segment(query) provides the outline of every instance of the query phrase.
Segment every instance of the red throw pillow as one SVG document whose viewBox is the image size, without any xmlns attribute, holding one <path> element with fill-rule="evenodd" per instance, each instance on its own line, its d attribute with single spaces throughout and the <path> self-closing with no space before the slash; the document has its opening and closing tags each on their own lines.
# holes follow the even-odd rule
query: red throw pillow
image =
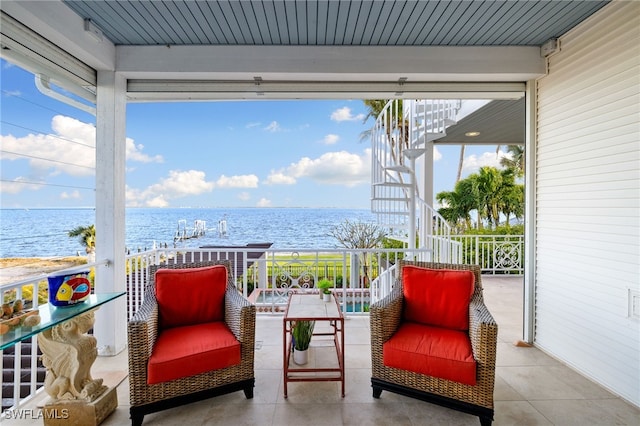
<svg viewBox="0 0 640 426">
<path fill-rule="evenodd" d="M 469 329 L 469 317 L 468 308 L 474 289 L 475 276 L 471 270 L 429 269 L 407 265 L 402 267 L 402 280 L 404 300 L 403 314 L 404 320 L 462 331 Z"/>
<path fill-rule="evenodd" d="M 207 267 L 178 269 L 158 269 L 155 275 L 155 283 L 156 297 L 159 307 L 159 323 L 161 328 L 168 328 L 188 325 L 192 325 L 215 321 L 222 321 L 224 317 L 224 298 L 227 282 L 227 268 L 223 265 L 216 265 Z"/>
</svg>

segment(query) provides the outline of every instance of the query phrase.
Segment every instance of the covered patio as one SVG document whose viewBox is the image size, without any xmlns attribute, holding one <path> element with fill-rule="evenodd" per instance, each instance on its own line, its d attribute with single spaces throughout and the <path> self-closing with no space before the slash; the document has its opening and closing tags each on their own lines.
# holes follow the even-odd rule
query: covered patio
<svg viewBox="0 0 640 426">
<path fill-rule="evenodd" d="M 229 39 L 135 40 L 139 20 L 120 19 L 99 9 L 109 2 L 71 1 L 6 1 L 1 2 L 3 25 L 3 54 L 70 85 L 94 101 L 96 108 L 96 200 L 97 258 L 96 289 L 104 292 L 125 290 L 125 169 L 126 106 L 128 102 L 185 99 L 375 98 L 428 97 L 451 95 L 505 97 L 525 95 L 526 172 L 525 275 L 514 284 L 503 278 L 486 279 L 486 300 L 500 327 L 496 394 L 496 424 L 638 424 L 640 400 L 640 268 L 639 126 L 640 15 L 637 2 L 615 1 L 515 2 L 519 7 L 494 13 L 495 2 L 450 2 L 446 13 L 438 2 L 311 2 L 324 9 L 294 9 L 305 2 L 260 2 L 272 5 L 259 23 L 239 3 L 220 12 L 243 18 L 241 25 L 221 29 Z M 287 402 L 281 397 L 280 322 L 278 316 L 259 316 L 255 399 L 248 401 L 235 393 L 148 417 L 156 424 L 196 423 L 209 424 L 476 424 L 478 419 L 385 393 L 374 401 L 368 380 L 368 323 L 364 317 L 347 320 L 347 394 L 343 401 L 332 384 L 293 385 Z M 95 370 L 126 372 L 125 301 L 100 310 L 96 331 L 104 356 Z M 105 424 L 128 423 L 126 380 L 118 387 L 120 406 Z M 177 29 L 193 35 L 199 24 L 196 19 L 171 20 Z M 327 39 L 307 38 L 310 23 L 321 26 Z M 14 29 L 22 38 L 7 48 L 7 30 Z M 357 16 L 385 17 L 378 26 L 360 21 Z M 131 11 L 148 2 L 112 2 Z M 275 18 L 293 7 L 290 26 Z M 34 42 L 35 51 L 19 52 L 23 42 Z M 528 341 L 533 348 L 513 347 L 514 340 Z M 254 38 L 257 29 L 278 39 Z M 459 23 L 473 25 L 476 31 L 460 31 Z M 334 38 L 337 27 L 351 39 Z M 107 32 L 108 22 L 117 22 L 118 30 Z M 476 4 L 481 10 L 457 8 Z M 178 12 L 165 10 L 167 20 Z M 352 9 L 369 11 L 348 15 Z"/>
<path fill-rule="evenodd" d="M 145 416 L 144 424 L 155 425 L 197 424 L 208 425 L 416 425 L 478 425 L 477 417 L 387 392 L 378 400 L 372 398 L 369 335 L 369 320 L 367 316 L 350 316 L 346 321 L 346 395 L 341 399 L 338 382 L 290 383 L 288 400 L 283 398 L 282 357 L 282 315 L 259 314 L 256 323 L 256 384 L 254 398 L 248 401 L 241 391 Z M 513 345 L 522 335 L 523 277 L 507 277 L 483 276 L 485 302 L 499 325 L 499 333 L 495 396 L 496 411 L 494 425 L 595 425 L 638 425 L 640 410 L 581 375 L 568 366 L 533 347 L 520 347 Z M 104 377 L 114 384 L 124 376 L 113 372 L 127 372 L 127 356 L 124 352 L 114 357 L 100 357 L 94 366 L 95 372 L 112 372 Z M 118 385 L 118 409 L 102 423 L 106 426 L 129 425 L 128 381 L 125 377 Z M 2 422 L 9 426 L 33 425 L 37 421 L 8 419 Z M 36 409 L 38 399 L 25 407 Z"/>
</svg>

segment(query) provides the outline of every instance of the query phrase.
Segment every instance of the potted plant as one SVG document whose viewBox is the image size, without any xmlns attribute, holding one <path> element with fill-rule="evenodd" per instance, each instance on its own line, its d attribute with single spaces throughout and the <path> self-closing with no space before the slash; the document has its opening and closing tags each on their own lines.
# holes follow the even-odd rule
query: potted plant
<svg viewBox="0 0 640 426">
<path fill-rule="evenodd" d="M 315 321 L 296 321 L 292 330 L 292 334 L 294 349 L 294 362 L 299 365 L 305 365 L 308 361 L 308 351 L 315 324 Z"/>
<path fill-rule="evenodd" d="M 333 286 L 333 282 L 325 278 L 320 280 L 317 284 L 317 287 L 320 291 L 321 296 L 325 302 L 327 302 L 331 301 L 331 289 Z"/>
</svg>

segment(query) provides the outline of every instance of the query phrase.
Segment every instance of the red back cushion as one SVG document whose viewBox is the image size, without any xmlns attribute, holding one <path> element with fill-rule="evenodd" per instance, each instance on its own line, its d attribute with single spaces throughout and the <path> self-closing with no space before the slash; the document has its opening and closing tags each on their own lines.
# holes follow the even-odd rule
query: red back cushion
<svg viewBox="0 0 640 426">
<path fill-rule="evenodd" d="M 475 276 L 472 271 L 464 270 L 430 269 L 407 265 L 402 267 L 402 280 L 404 300 L 403 316 L 406 321 L 464 331 L 469 329 L 469 317 L 468 308 L 474 289 Z"/>
<path fill-rule="evenodd" d="M 156 296 L 159 307 L 159 322 L 161 329 L 188 325 L 192 325 L 215 321 L 222 321 L 224 317 L 224 298 L 227 282 L 227 271 L 225 265 L 216 265 L 199 268 L 171 269 L 158 269 L 155 275 L 155 284 Z"/>
</svg>

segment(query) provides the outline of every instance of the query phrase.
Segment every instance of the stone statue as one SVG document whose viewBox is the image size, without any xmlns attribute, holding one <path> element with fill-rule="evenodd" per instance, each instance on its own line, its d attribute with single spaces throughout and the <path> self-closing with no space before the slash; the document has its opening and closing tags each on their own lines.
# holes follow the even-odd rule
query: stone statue
<svg viewBox="0 0 640 426">
<path fill-rule="evenodd" d="M 93 401 L 105 392 L 107 387 L 102 385 L 102 379 L 92 379 L 89 371 L 97 356 L 97 345 L 95 337 L 86 334 L 94 324 L 94 312 L 90 311 L 55 326 L 41 333 L 38 337 L 38 343 L 43 353 L 42 358 L 43 365 L 47 368 L 44 387 L 47 393 L 55 400 L 79 400 L 87 402 Z"/>
</svg>

